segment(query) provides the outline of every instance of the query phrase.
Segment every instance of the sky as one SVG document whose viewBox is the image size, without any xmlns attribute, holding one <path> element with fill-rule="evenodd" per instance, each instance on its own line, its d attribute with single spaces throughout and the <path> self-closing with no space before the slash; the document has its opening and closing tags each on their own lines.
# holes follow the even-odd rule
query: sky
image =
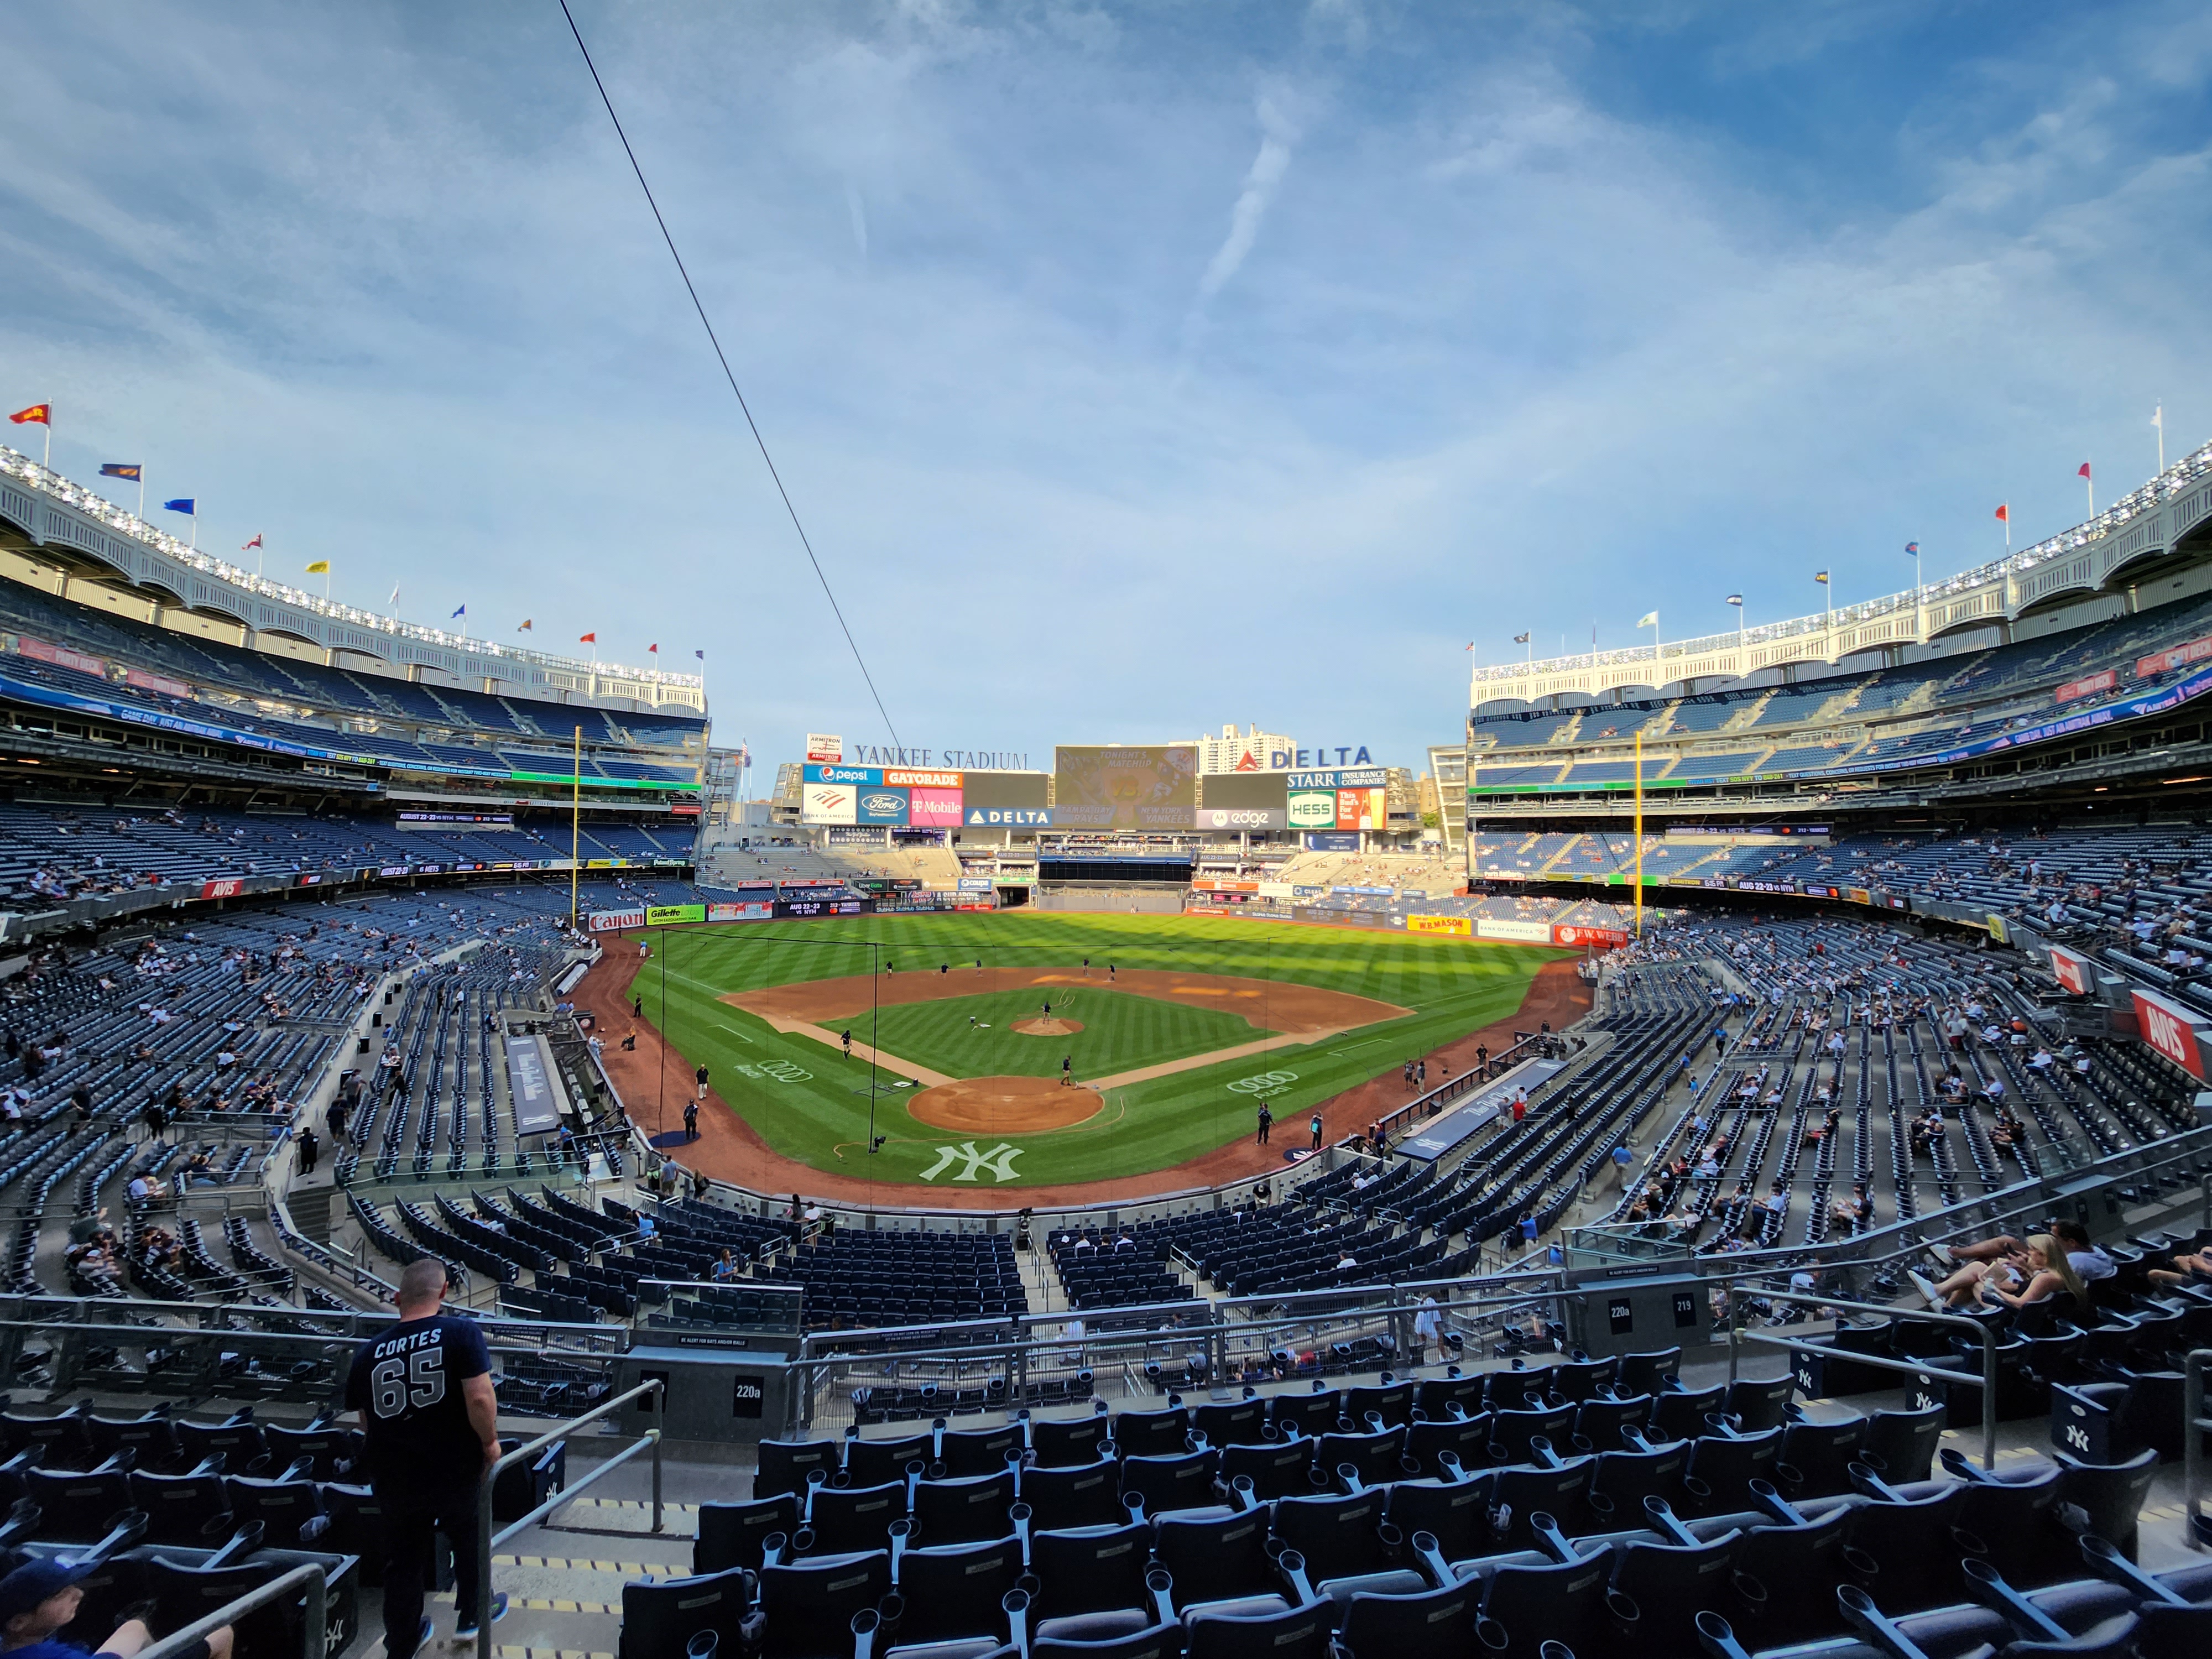
<svg viewBox="0 0 2212 1659">
<path fill-rule="evenodd" d="M 2002 553 L 2002 501 L 2021 545 L 2080 520 L 2087 459 L 2102 502 L 2153 474 L 2161 402 L 2170 460 L 2212 437 L 2212 9 L 2166 0 L 2072 9 L 1881 0 L 1593 4 L 886 3 L 571 3 L 882 702 L 879 713 L 706 339 L 554 0 L 498 6 L 112 3 L 14 30 L 0 122 L 0 403 L 53 402 L 56 467 L 88 481 L 103 460 L 143 462 L 151 500 L 196 495 L 203 545 L 226 551 L 262 534 L 272 575 L 331 559 L 335 598 L 441 625 L 464 604 L 473 632 L 508 641 L 706 671 L 716 741 L 789 760 L 808 731 L 941 751 L 1186 738 L 1231 720 L 1416 768 L 1462 729 L 1469 660 L 1627 643 L 1652 609 L 1669 639 L 1775 619 L 1819 610 L 1825 568 L 1838 605 L 1909 586 L 1916 540 L 1931 580 Z"/>
</svg>

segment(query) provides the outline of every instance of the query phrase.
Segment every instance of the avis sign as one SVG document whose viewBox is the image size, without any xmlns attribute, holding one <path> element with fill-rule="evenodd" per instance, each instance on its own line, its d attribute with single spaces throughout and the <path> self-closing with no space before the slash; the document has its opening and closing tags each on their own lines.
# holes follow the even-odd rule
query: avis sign
<svg viewBox="0 0 2212 1659">
<path fill-rule="evenodd" d="M 2202 1048 L 2205 1026 L 2200 1016 L 2163 997 L 2138 989 L 2132 993 L 2140 1036 L 2147 1044 L 2201 1081 L 2208 1079 L 2208 1068 Z"/>
</svg>

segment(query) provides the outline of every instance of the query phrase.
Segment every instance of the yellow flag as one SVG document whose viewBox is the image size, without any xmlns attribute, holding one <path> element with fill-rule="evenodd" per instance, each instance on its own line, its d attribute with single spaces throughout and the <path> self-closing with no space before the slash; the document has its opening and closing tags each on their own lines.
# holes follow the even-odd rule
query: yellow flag
<svg viewBox="0 0 2212 1659">
<path fill-rule="evenodd" d="M 330 562 L 325 560 L 313 562 L 305 567 L 307 574 L 328 574 L 331 568 Z"/>
</svg>

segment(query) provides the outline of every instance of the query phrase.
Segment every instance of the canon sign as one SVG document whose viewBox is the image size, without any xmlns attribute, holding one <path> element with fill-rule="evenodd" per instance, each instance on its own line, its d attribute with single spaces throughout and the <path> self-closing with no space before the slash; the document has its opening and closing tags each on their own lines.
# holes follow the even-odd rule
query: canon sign
<svg viewBox="0 0 2212 1659">
<path fill-rule="evenodd" d="M 2198 1079 L 2206 1080 L 2208 1073 L 2200 1041 L 2202 1024 L 2199 1016 L 2154 994 L 2138 990 L 2132 993 L 2140 1036 L 2147 1044 Z"/>
</svg>

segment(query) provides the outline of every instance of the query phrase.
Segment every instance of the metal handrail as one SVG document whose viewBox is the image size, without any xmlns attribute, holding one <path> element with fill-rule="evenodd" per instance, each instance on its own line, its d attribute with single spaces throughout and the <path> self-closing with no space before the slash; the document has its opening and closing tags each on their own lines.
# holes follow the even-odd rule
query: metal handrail
<svg viewBox="0 0 2212 1659">
<path fill-rule="evenodd" d="M 1984 1468 L 1993 1470 L 1996 1449 L 1997 1330 L 1993 1323 L 1959 1315 L 1844 1300 L 1813 1292 L 1759 1289 L 1748 1292 L 1765 1300 L 1878 1314 L 1892 1318 L 1965 1327 L 1974 1331 L 1983 1345 L 1983 1375 L 1978 1380 L 1964 1372 L 1878 1356 L 1863 1355 L 1801 1340 L 1746 1330 L 1735 1317 L 1740 1283 L 1730 1280 L 1724 1287 L 1729 1297 L 1729 1382 L 1736 1381 L 1741 1343 L 1744 1339 L 1786 1350 L 1843 1358 L 1875 1368 L 1981 1386 Z"/>
<path fill-rule="evenodd" d="M 2203 1513 L 2201 1489 L 2203 1470 L 2203 1439 L 2205 1433 L 2212 1431 L 2212 1420 L 2208 1420 L 2204 1399 L 2207 1366 L 2212 1364 L 2212 1348 L 2192 1349 L 2185 1359 L 2184 1422 L 2184 1462 L 2185 1542 L 2191 1549 L 2202 1550 L 2207 1547 L 2200 1539 L 2197 1526 Z"/>
<path fill-rule="evenodd" d="M 492 1659 L 491 1585 L 493 1555 L 495 1546 L 519 1534 L 648 1447 L 652 1453 L 652 1532 L 663 1530 L 661 1429 L 649 1428 L 644 1436 L 495 1534 L 492 1530 L 494 1495 L 499 1474 L 510 1465 L 530 1459 L 549 1444 L 647 1395 L 656 1395 L 665 1400 L 665 1383 L 654 1377 L 623 1394 L 606 1400 L 590 1411 L 553 1429 L 514 1451 L 504 1453 L 482 1477 L 477 1486 L 478 1628 L 476 1644 L 477 1659 Z M 312 1652 L 306 1659 L 321 1659 Z"/>
<path fill-rule="evenodd" d="M 140 1650 L 137 1659 L 171 1659 L 189 1650 L 206 1636 L 304 1588 L 307 1594 L 304 1659 L 327 1659 L 326 1604 L 327 1587 L 324 1567 L 319 1563 L 306 1563 L 295 1567 Z"/>
</svg>

